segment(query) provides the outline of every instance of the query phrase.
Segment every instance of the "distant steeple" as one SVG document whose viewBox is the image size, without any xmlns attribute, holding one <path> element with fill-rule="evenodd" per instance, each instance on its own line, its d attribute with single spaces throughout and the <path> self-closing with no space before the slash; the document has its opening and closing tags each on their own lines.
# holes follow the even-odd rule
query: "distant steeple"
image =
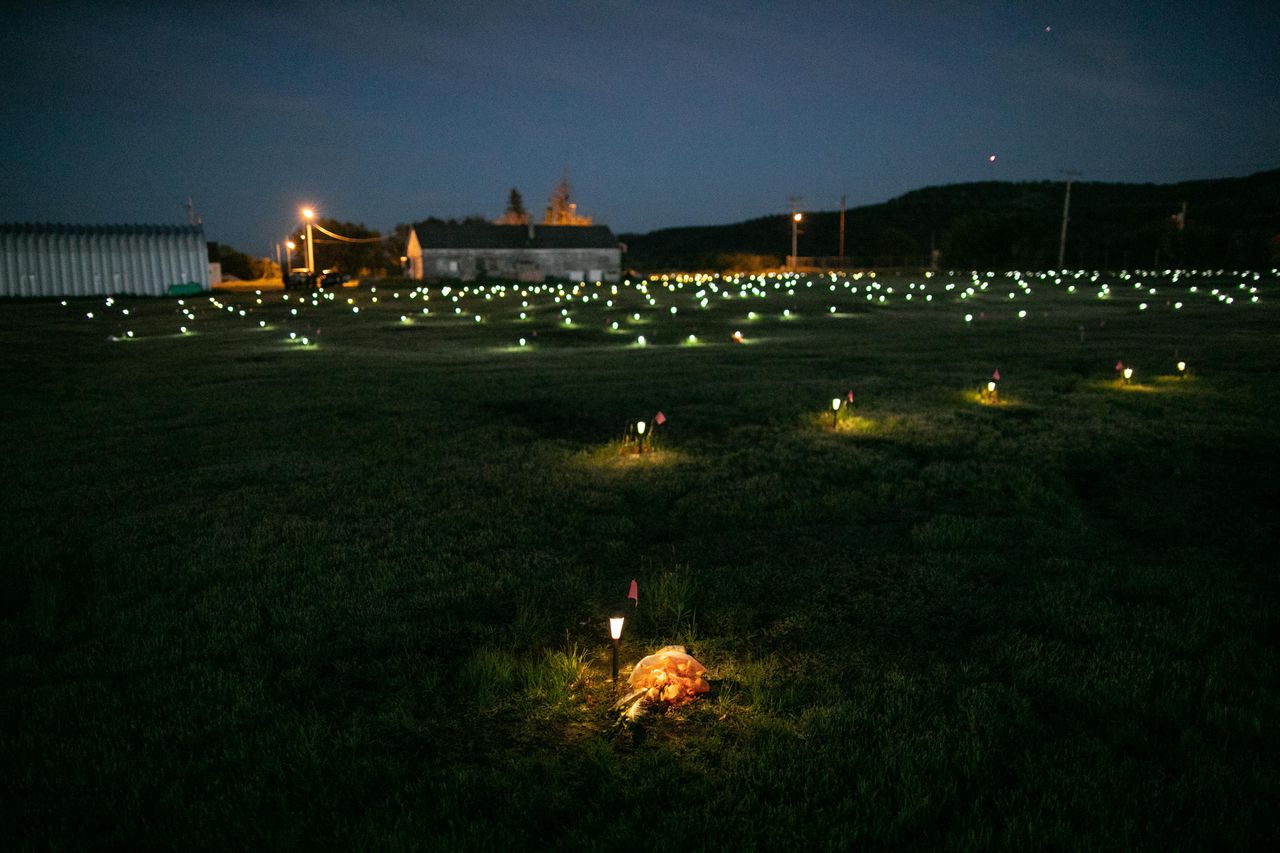
<svg viewBox="0 0 1280 853">
<path fill-rule="evenodd" d="M 588 216 L 581 216 L 576 213 L 576 204 L 570 200 L 570 187 L 568 177 L 568 169 L 563 172 L 560 181 L 549 200 L 544 217 L 543 224 L 550 225 L 561 225 L 584 226 L 592 224 L 592 218 Z"/>
</svg>

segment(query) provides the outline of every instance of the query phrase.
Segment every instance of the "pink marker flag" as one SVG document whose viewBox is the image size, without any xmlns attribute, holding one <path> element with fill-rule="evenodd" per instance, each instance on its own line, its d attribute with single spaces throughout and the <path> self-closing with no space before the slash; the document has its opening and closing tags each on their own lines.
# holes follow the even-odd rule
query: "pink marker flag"
<svg viewBox="0 0 1280 853">
<path fill-rule="evenodd" d="M 1122 370 L 1124 366 L 1122 361 L 1117 361 L 1115 368 L 1116 371 L 1120 371 Z"/>
<path fill-rule="evenodd" d="M 998 369 L 996 369 L 993 374 L 993 378 L 995 381 L 999 381 L 1001 377 L 1000 378 L 1000 373 Z"/>
<path fill-rule="evenodd" d="M 847 399 L 848 403 L 852 404 L 854 401 L 854 399 L 852 390 L 848 390 Z"/>
<path fill-rule="evenodd" d="M 664 424 L 666 421 L 666 417 L 662 411 L 659 411 L 654 417 L 655 424 L 660 425 Z"/>
<path fill-rule="evenodd" d="M 631 582 L 627 598 L 635 600 L 635 606 L 638 607 L 638 586 L 637 582 L 634 578 Z"/>
</svg>

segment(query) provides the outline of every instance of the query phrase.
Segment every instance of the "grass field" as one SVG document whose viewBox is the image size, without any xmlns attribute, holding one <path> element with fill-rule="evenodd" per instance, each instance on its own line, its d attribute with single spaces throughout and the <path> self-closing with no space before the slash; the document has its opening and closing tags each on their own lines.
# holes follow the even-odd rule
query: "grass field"
<svg viewBox="0 0 1280 853">
<path fill-rule="evenodd" d="M 0 789 L 7 846 L 33 847 L 818 848 L 1263 848 L 1278 842 L 1277 546 L 1280 497 L 1280 290 L 1276 277 L 1204 276 L 1009 277 L 707 282 L 550 292 L 430 290 L 426 302 L 405 282 L 381 282 L 316 300 L 248 292 L 185 301 L 124 298 L 0 304 L 4 424 L 0 614 Z M 684 644 L 708 667 L 713 692 L 691 705 L 615 729 L 605 620 L 625 604 L 624 665 L 671 641 Z M 627 422 L 667 415 L 649 456 L 618 455 Z M 852 389 L 855 402 L 833 430 L 829 402 Z M 980 404 L 976 391 L 1000 370 L 999 405 Z M 1135 368 L 1132 385 L 1117 383 L 1116 361 Z M 634 577 L 640 606 L 623 600 Z"/>
</svg>

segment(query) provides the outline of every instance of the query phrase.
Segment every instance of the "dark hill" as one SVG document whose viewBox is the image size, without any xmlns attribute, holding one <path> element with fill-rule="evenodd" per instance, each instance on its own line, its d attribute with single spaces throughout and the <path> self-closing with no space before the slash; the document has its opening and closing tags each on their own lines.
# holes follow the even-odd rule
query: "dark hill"
<svg viewBox="0 0 1280 853">
<path fill-rule="evenodd" d="M 1280 168 L 1244 177 L 1161 184 L 1078 182 L 1073 185 L 1066 265 L 1073 268 L 1115 268 L 1131 266 L 1256 268 L 1275 265 L 1280 249 L 1280 172 Z M 1063 182 L 973 182 L 924 188 L 883 203 L 847 210 L 845 259 L 848 267 L 927 267 L 932 245 L 940 250 L 943 267 L 976 268 L 1048 268 L 1056 266 L 1064 192 Z M 790 247 L 790 225 L 786 213 L 727 225 L 673 228 L 620 236 L 628 248 L 626 263 L 636 269 L 728 269 L 782 263 Z M 806 212 L 799 243 L 799 256 L 835 257 L 838 251 L 838 212 Z M 1184 201 L 1188 204 L 1185 228 L 1179 230 L 1176 219 Z"/>
</svg>

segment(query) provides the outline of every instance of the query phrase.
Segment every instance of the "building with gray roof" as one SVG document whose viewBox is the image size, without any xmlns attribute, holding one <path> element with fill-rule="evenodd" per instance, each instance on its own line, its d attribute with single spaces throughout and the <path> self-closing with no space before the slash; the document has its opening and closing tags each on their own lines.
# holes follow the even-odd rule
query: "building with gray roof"
<svg viewBox="0 0 1280 853">
<path fill-rule="evenodd" d="M 406 251 L 408 274 L 415 279 L 444 279 L 466 281 L 481 279 L 501 279 L 533 282 L 556 278 L 578 281 L 618 281 L 621 273 L 621 246 L 607 225 L 514 225 L 479 223 L 452 223 L 429 221 L 411 227 Z"/>
</svg>

